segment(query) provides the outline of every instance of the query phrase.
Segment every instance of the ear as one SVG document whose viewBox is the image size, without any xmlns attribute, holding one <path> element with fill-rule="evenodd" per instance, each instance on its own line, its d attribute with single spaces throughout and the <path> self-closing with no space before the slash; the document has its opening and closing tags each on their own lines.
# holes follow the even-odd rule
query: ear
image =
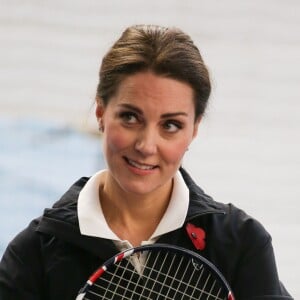
<svg viewBox="0 0 300 300">
<path fill-rule="evenodd" d="M 193 139 L 197 136 L 198 132 L 198 130 L 200 123 L 202 119 L 202 116 L 199 116 L 196 120 L 194 124 Z"/>
<path fill-rule="evenodd" d="M 98 121 L 103 117 L 104 111 L 104 107 L 102 101 L 103 100 L 97 99 L 96 100 L 96 107 L 95 114 Z"/>
<path fill-rule="evenodd" d="M 103 133 L 104 131 L 104 119 L 103 121 L 105 109 L 102 101 L 98 99 L 96 99 L 96 108 L 95 113 L 97 120 L 98 125 L 99 127 L 99 131 Z"/>
</svg>

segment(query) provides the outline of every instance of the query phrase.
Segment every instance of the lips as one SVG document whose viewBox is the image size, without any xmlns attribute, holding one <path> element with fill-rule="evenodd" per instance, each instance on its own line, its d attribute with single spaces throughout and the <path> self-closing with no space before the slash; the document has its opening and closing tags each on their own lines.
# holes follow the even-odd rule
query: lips
<svg viewBox="0 0 300 300">
<path fill-rule="evenodd" d="M 128 164 L 132 166 L 141 170 L 152 170 L 158 167 L 157 165 L 152 165 L 146 164 L 132 160 L 126 157 L 124 157 L 124 158 Z"/>
</svg>

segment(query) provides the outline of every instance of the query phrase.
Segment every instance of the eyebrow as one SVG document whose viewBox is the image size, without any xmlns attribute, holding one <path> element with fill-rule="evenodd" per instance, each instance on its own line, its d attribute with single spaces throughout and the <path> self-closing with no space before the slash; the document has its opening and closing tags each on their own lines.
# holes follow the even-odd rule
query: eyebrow
<svg viewBox="0 0 300 300">
<path fill-rule="evenodd" d="M 118 105 L 121 107 L 123 107 L 134 111 L 139 114 L 143 115 L 143 111 L 137 107 L 133 105 L 125 103 L 121 104 Z M 167 118 L 179 116 L 184 116 L 188 117 L 188 114 L 184 112 L 176 112 L 172 113 L 168 113 L 162 114 L 161 118 Z"/>
</svg>

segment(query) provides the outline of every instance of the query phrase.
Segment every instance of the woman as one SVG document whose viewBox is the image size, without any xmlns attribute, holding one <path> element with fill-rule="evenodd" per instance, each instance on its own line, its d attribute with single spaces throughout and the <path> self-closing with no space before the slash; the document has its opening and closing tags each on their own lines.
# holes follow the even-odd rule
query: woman
<svg viewBox="0 0 300 300">
<path fill-rule="evenodd" d="M 97 266 L 116 253 L 129 247 L 158 242 L 177 245 L 198 252 L 217 266 L 231 286 L 237 299 L 292 299 L 278 279 L 270 236 L 258 222 L 234 206 L 217 203 L 204 193 L 181 166 L 182 157 L 197 134 L 210 92 L 210 82 L 208 72 L 199 52 L 189 36 L 177 29 L 154 26 L 132 26 L 126 30 L 105 56 L 101 66 L 96 98 L 96 114 L 100 130 L 103 134 L 104 150 L 108 168 L 99 172 L 90 178 L 82 178 L 73 185 L 51 209 L 46 209 L 43 216 L 35 220 L 9 244 L 0 265 L 0 299 L 75 299 L 79 289 Z M 197 246 L 190 237 L 187 228 L 188 223 L 205 231 L 205 239 Z"/>
</svg>

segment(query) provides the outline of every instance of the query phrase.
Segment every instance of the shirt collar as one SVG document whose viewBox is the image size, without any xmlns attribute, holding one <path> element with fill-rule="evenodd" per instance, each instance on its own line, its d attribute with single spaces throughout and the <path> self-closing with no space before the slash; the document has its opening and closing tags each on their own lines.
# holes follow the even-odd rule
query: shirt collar
<svg viewBox="0 0 300 300">
<path fill-rule="evenodd" d="M 78 215 L 80 232 L 84 235 L 108 239 L 116 241 L 121 241 L 118 237 L 109 227 L 104 217 L 99 198 L 99 189 L 101 174 L 106 170 L 102 170 L 93 175 L 88 181 L 79 194 L 78 203 Z M 179 228 L 183 225 L 187 214 L 189 202 L 189 191 L 184 181 L 180 172 L 178 170 L 174 177 L 173 189 L 169 205 L 163 217 L 150 239 L 155 239 L 161 235 Z"/>
</svg>

